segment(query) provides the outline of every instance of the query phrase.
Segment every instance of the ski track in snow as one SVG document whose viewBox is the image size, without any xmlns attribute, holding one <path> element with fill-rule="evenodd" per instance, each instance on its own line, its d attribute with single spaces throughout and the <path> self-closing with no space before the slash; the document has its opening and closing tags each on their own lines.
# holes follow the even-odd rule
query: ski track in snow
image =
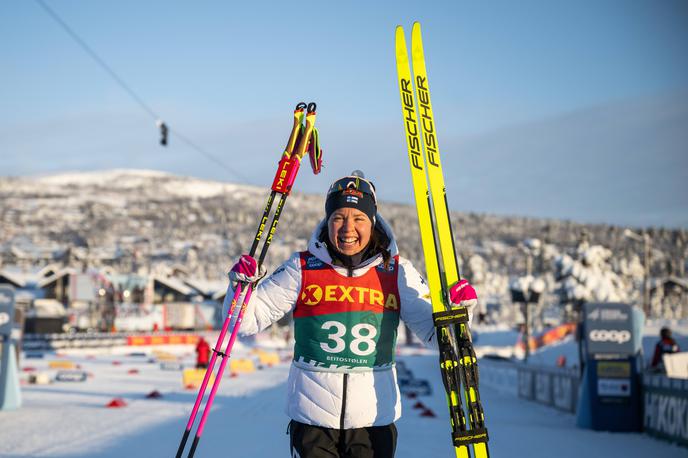
<svg viewBox="0 0 688 458">
<path fill-rule="evenodd" d="M 110 355 L 99 355 L 92 359 L 81 356 L 62 358 L 49 356 L 44 360 L 23 359 L 22 365 L 55 374 L 46 367 L 50 359 L 70 359 L 94 376 L 82 383 L 55 383 L 43 386 L 27 385 L 22 387 L 23 405 L 18 411 L 0 412 L 0 456 L 9 458 L 32 457 L 84 457 L 105 458 L 174 457 L 197 392 L 181 388 L 181 372 L 161 370 L 157 363 L 149 363 L 146 357 Z M 628 458 L 660 455 L 664 458 L 686 457 L 686 449 L 641 434 L 596 432 L 576 428 L 574 415 L 522 400 L 484 384 L 481 391 L 490 438 L 490 449 L 492 457 L 551 457 L 566 458 L 622 456 Z M 288 364 L 284 364 L 232 378 L 224 377 L 195 456 L 269 457 L 288 456 L 287 418 L 284 412 Z M 401 358 L 417 378 L 428 378 L 433 386 L 433 395 L 414 399 L 402 398 L 403 414 L 397 425 L 400 432 L 396 457 L 453 457 L 446 404 L 437 366 L 437 355 L 425 350 L 403 349 Z M 412 406 L 419 400 L 435 412 L 437 418 L 425 418 Z M 103 407 L 114 397 L 122 397 L 129 404 L 126 408 L 110 409 Z M 159 400 L 147 400 L 144 396 L 155 388 L 165 396 Z M 192 359 L 188 354 L 184 359 L 186 367 L 191 367 Z M 139 374 L 128 374 L 129 369 L 139 369 Z"/>
</svg>

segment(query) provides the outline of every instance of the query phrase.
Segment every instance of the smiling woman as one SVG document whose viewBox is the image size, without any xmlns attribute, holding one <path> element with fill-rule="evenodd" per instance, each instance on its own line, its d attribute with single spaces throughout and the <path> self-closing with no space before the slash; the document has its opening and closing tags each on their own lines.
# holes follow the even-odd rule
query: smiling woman
<svg viewBox="0 0 688 458">
<path fill-rule="evenodd" d="M 370 240 L 372 231 L 372 222 L 364 212 L 351 208 L 342 208 L 335 211 L 328 219 L 328 223 L 329 241 L 336 249 L 340 253 L 351 256 L 360 253 L 368 244 Z"/>
<path fill-rule="evenodd" d="M 290 419 L 291 456 L 306 458 L 337 457 L 393 457 L 395 452 L 397 432 L 394 422 L 402 415 L 394 361 L 397 329 L 401 320 L 426 344 L 436 346 L 435 331 L 426 283 L 410 263 L 400 256 L 392 230 L 378 213 L 375 187 L 359 170 L 332 183 L 327 193 L 324 218 L 314 232 L 306 251 L 296 253 L 255 289 L 247 306 L 241 328 L 241 333 L 254 334 L 291 312 L 294 318 L 294 356 L 288 382 L 287 414 Z M 238 281 L 258 282 L 264 274 L 253 259 L 245 254 L 230 272 L 230 286 L 226 298 L 233 298 L 234 284 Z M 463 280 L 450 290 L 451 302 L 471 308 L 476 302 L 475 291 Z M 226 299 L 225 314 L 230 307 Z"/>
<path fill-rule="evenodd" d="M 363 178 L 362 172 L 354 171 L 351 176 L 344 177 L 334 182 L 330 187 L 326 201 L 326 218 L 328 225 L 330 248 L 339 254 L 346 256 L 354 256 L 362 253 L 369 244 L 375 223 L 375 218 L 377 203 L 374 185 Z"/>
</svg>

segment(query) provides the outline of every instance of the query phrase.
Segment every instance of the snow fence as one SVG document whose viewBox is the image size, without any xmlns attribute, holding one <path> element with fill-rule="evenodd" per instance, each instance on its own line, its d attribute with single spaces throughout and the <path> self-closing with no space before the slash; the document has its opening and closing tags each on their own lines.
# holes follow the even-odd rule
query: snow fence
<svg viewBox="0 0 688 458">
<path fill-rule="evenodd" d="M 580 381 L 577 369 L 529 365 L 499 358 L 482 357 L 479 362 L 481 384 L 511 395 L 553 407 L 566 412 L 576 413 Z M 669 378 L 665 375 L 646 373 L 642 377 L 643 417 L 644 433 L 688 448 L 688 379 Z"/>
<path fill-rule="evenodd" d="M 644 419 L 643 424 L 645 432 L 653 436 L 677 443 L 684 446 L 688 446 L 688 379 L 671 378 L 660 374 L 643 374 L 643 393 Z"/>
</svg>

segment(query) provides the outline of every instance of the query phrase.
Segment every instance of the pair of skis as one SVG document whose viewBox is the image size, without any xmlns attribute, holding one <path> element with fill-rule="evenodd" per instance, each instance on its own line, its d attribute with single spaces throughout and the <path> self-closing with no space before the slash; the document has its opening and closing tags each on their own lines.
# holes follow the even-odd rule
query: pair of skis
<svg viewBox="0 0 688 458">
<path fill-rule="evenodd" d="M 278 225 L 279 219 L 286 200 L 291 191 L 303 157 L 308 153 L 314 173 L 319 173 L 322 165 L 322 151 L 320 146 L 318 132 L 315 127 L 316 113 L 316 103 L 299 103 L 295 108 L 293 127 L 276 173 L 267 202 L 249 253 L 250 257 L 255 257 L 260 241 L 265 239 L 257 261 L 259 266 L 262 265 Z M 239 282 L 236 286 L 232 302 L 211 357 L 206 372 L 177 452 L 176 458 L 181 458 L 195 422 L 218 356 L 221 360 L 211 391 L 206 401 L 188 456 L 193 457 L 204 429 L 207 418 L 228 361 L 255 284 L 251 283 Z M 222 351 L 223 343 L 230 328 L 231 332 L 226 348 Z M 272 209 L 275 199 L 278 194 L 281 196 L 273 213 Z M 272 212 L 272 219 L 269 224 L 269 217 Z"/>
<path fill-rule="evenodd" d="M 487 443 L 488 439 L 483 410 L 478 391 L 478 368 L 468 326 L 468 313 L 465 307 L 450 307 L 449 288 L 460 279 L 445 190 L 444 180 L 430 95 L 421 34 L 420 24 L 415 22 L 412 29 L 411 53 L 414 79 L 412 78 L 404 32 L 400 25 L 396 30 L 396 58 L 398 79 L 407 146 L 428 282 L 433 310 L 433 316 L 440 353 L 440 369 L 447 396 L 455 455 L 460 458 L 488 458 L 489 454 Z M 464 407 L 462 400 L 462 394 L 466 403 Z"/>
</svg>

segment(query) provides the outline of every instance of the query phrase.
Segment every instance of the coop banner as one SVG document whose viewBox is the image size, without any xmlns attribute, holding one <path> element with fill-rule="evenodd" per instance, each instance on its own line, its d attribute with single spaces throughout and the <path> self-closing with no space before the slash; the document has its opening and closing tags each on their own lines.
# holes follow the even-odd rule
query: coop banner
<svg viewBox="0 0 688 458">
<path fill-rule="evenodd" d="M 613 303 L 586 303 L 584 309 L 584 340 L 588 354 L 607 354 L 630 355 L 635 353 L 634 324 L 633 308 L 629 304 Z"/>
</svg>

